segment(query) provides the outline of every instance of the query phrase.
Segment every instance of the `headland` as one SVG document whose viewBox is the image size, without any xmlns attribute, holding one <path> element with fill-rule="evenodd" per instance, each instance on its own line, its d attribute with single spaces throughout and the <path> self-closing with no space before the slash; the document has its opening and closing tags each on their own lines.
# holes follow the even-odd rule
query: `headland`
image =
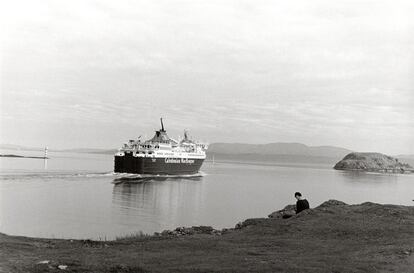
<svg viewBox="0 0 414 273">
<path fill-rule="evenodd" d="M 5 272 L 411 272 L 414 267 L 414 206 L 383 205 L 369 202 L 357 205 L 348 205 L 340 201 L 330 200 L 313 209 L 307 210 L 287 219 L 283 219 L 283 213 L 291 207 L 273 213 L 267 218 L 248 219 L 238 224 L 233 228 L 218 230 L 208 227 L 179 228 L 150 236 L 143 235 L 131 236 L 112 241 L 44 239 L 10 236 L 0 233 L 0 271 Z"/>
<path fill-rule="evenodd" d="M 42 156 L 43 157 L 37 156 L 24 156 L 12 154 L 0 154 L 0 157 L 4 157 L 17 158 L 23 158 L 40 159 L 49 159 L 48 157 Z"/>
</svg>

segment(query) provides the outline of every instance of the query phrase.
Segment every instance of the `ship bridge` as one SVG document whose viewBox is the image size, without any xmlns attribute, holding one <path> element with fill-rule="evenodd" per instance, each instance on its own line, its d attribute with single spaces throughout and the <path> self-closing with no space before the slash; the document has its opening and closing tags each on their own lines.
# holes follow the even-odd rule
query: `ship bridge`
<svg viewBox="0 0 414 273">
<path fill-rule="evenodd" d="M 168 136 L 164 127 L 163 123 L 162 118 L 160 119 L 161 123 L 161 129 L 156 131 L 155 130 L 155 134 L 152 139 L 147 140 L 147 142 L 156 143 L 162 143 L 176 145 L 178 144 L 178 142 Z"/>
</svg>

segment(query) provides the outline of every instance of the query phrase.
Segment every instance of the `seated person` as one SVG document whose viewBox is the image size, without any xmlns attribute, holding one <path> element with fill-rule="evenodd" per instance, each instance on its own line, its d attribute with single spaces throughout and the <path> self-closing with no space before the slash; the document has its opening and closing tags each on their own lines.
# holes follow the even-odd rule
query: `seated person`
<svg viewBox="0 0 414 273">
<path fill-rule="evenodd" d="M 300 213 L 302 211 L 310 208 L 307 200 L 302 198 L 302 194 L 300 192 L 296 192 L 295 195 L 296 200 L 297 198 L 296 207 L 296 214 Z"/>
</svg>

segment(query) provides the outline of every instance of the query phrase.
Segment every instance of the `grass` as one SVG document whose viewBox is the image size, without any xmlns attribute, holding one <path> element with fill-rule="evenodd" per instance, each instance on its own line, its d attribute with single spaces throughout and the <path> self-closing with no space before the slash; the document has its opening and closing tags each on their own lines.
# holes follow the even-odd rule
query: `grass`
<svg viewBox="0 0 414 273">
<path fill-rule="evenodd" d="M 371 203 L 364 203 L 360 205 L 336 205 L 332 203 L 305 212 L 287 219 L 262 218 L 246 221 L 242 228 L 229 230 L 220 236 L 215 235 L 199 234 L 184 236 L 150 236 L 141 232 L 119 237 L 114 241 L 100 242 L 88 240 L 75 240 L 41 239 L 0 235 L 0 272 L 64 272 L 56 269 L 58 265 L 67 265 L 65 272 L 192 272 L 299 272 L 304 273 L 361 272 L 413 272 L 414 264 L 414 207 L 383 205 Z M 37 264 L 45 260 L 51 261 L 47 264 Z"/>
<path fill-rule="evenodd" d="M 152 235 L 144 233 L 143 231 L 137 231 L 137 232 L 129 234 L 118 236 L 116 236 L 115 241 L 133 240 L 147 238 L 151 237 Z"/>
</svg>

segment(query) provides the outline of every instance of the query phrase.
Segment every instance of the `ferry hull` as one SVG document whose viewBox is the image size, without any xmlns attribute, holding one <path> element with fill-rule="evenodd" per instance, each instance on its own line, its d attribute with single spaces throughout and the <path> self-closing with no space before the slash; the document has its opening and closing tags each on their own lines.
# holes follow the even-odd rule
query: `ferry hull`
<svg viewBox="0 0 414 273">
<path fill-rule="evenodd" d="M 169 158 L 141 157 L 135 157 L 130 154 L 126 153 L 125 155 L 121 156 L 116 155 L 114 159 L 114 171 L 117 173 L 150 174 L 173 175 L 192 174 L 197 173 L 200 169 L 204 159 L 191 159 Z"/>
</svg>

